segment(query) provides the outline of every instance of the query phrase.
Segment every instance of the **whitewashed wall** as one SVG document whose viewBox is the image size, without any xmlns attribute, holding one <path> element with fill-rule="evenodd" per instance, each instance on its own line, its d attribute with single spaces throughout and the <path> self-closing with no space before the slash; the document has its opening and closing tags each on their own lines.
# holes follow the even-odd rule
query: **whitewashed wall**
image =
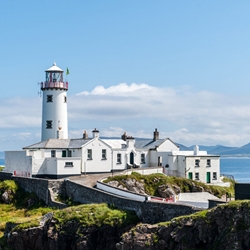
<svg viewBox="0 0 250 250">
<path fill-rule="evenodd" d="M 67 102 L 64 102 L 66 95 L 67 97 L 67 93 L 65 90 L 55 89 L 51 89 L 49 90 L 44 90 L 43 93 L 42 117 L 42 141 L 46 140 L 50 138 L 57 138 L 57 134 L 58 126 L 62 127 L 63 134 L 63 138 L 61 139 L 67 139 L 68 137 L 68 129 L 67 108 Z M 46 129 L 46 120 L 52 120 L 52 129 Z M 53 95 L 53 102 L 47 102 L 47 95 Z M 60 124 L 58 124 L 58 121 L 60 121 Z"/>
<path fill-rule="evenodd" d="M 210 172 L 210 183 L 215 183 L 219 182 L 220 172 L 220 158 L 215 156 L 213 157 L 208 155 L 206 156 L 201 156 L 197 155 L 199 156 L 190 157 L 186 157 L 186 168 L 189 169 L 187 172 L 186 178 L 188 178 L 188 172 L 192 172 L 193 174 L 193 178 L 195 181 L 195 173 L 199 173 L 199 180 L 204 183 L 208 182 L 207 181 L 207 172 Z M 195 164 L 195 159 L 196 159 L 200 160 L 199 167 L 196 167 Z M 207 165 L 207 159 L 211 159 L 211 163 L 210 167 L 208 166 Z M 217 179 L 213 179 L 213 172 L 216 172 L 217 174 Z"/>
<path fill-rule="evenodd" d="M 107 145 L 97 138 L 95 138 L 86 144 L 82 146 L 82 170 L 80 170 L 84 173 L 88 173 L 97 172 L 95 173 L 102 172 L 110 172 L 112 168 L 112 165 L 111 148 Z M 106 160 L 102 160 L 102 149 L 106 149 Z M 88 158 L 88 149 L 92 149 L 92 158 L 90 161 Z"/>
<path fill-rule="evenodd" d="M 30 156 L 26 156 L 26 152 L 24 151 L 5 151 L 5 167 L 4 171 L 7 172 L 12 173 L 15 171 L 20 171 L 32 173 L 32 157 Z"/>
</svg>

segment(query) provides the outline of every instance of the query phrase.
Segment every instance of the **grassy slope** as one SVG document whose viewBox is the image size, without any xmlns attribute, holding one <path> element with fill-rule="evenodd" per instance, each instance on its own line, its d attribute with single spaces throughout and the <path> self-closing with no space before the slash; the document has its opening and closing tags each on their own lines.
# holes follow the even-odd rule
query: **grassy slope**
<svg viewBox="0 0 250 250">
<path fill-rule="evenodd" d="M 58 221 L 58 225 L 62 225 L 73 220 L 78 222 L 87 227 L 92 225 L 99 226 L 106 225 L 122 227 L 131 224 L 137 224 L 138 219 L 134 212 L 118 210 L 108 206 L 107 204 L 93 204 L 74 206 L 59 210 L 44 206 L 44 204 L 37 200 L 37 197 L 32 193 L 27 193 L 14 182 L 15 181 L 6 181 L 0 182 L 0 196 L 7 190 L 11 198 L 10 204 L 6 204 L 0 203 L 0 246 L 4 249 L 8 249 L 4 235 L 5 227 L 7 222 L 11 222 L 17 224 L 19 224 L 11 230 L 18 230 L 38 226 L 43 215 L 49 212 L 53 212 L 53 218 Z M 38 201 L 33 205 L 27 208 L 28 201 L 33 200 Z"/>
<path fill-rule="evenodd" d="M 158 174 L 142 175 L 136 172 L 132 172 L 132 174 L 130 175 L 120 175 L 112 177 L 108 177 L 108 179 L 104 181 L 106 183 L 112 180 L 115 180 L 119 182 L 119 184 L 124 185 L 124 180 L 128 178 L 136 179 L 136 180 L 141 182 L 144 183 L 145 191 L 148 194 L 154 196 L 159 196 L 158 192 L 157 190 L 160 185 L 167 184 L 179 186 L 181 190 L 181 192 L 191 192 L 192 188 L 194 185 L 198 186 L 203 187 L 204 191 L 206 191 L 215 195 L 216 196 L 220 197 L 226 194 L 227 193 L 234 197 L 234 182 L 233 182 L 229 179 L 225 179 L 225 181 L 227 181 L 231 182 L 231 187 L 223 187 L 212 185 L 207 185 L 200 182 L 195 181 L 184 178 L 169 176 L 167 176 L 163 174 Z"/>
</svg>

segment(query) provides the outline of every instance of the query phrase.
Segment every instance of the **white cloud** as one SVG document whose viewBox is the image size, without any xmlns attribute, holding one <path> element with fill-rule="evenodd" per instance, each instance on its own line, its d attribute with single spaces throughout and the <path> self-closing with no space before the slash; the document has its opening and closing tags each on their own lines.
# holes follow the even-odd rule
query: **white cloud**
<svg viewBox="0 0 250 250">
<path fill-rule="evenodd" d="M 124 131 L 135 137 L 144 137 L 151 138 L 155 128 L 159 129 L 161 138 L 168 137 L 175 141 L 186 145 L 199 144 L 209 145 L 220 144 L 238 146 L 248 143 L 250 140 L 250 103 L 247 96 L 242 96 L 224 95 L 207 91 L 197 91 L 186 88 L 178 89 L 166 87 L 160 88 L 148 85 L 143 83 L 139 84 L 133 83 L 129 85 L 125 83 L 122 83 L 117 85 L 108 87 L 98 86 L 89 92 L 82 92 L 73 96 L 69 94 L 68 99 L 69 134 L 72 138 L 81 137 L 85 129 L 91 137 L 92 131 L 95 127 L 99 129 L 102 136 L 112 137 L 110 136 L 120 137 Z M 6 137 L 11 136 L 19 141 L 29 137 L 29 139 L 33 138 L 35 143 L 40 138 L 41 114 L 41 98 L 36 98 L 32 99 L 19 97 L 14 99 L 7 99 L 2 101 L 0 105 L 0 113 L 1 117 L 0 124 L 0 144 L 3 140 L 7 143 Z M 20 133 L 24 133 L 22 137 Z"/>
</svg>

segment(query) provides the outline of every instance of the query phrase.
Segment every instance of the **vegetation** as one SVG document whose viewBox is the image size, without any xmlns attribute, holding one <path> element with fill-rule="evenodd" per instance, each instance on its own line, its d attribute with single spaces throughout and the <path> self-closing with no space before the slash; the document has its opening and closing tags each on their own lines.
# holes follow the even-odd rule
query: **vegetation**
<svg viewBox="0 0 250 250">
<path fill-rule="evenodd" d="M 113 206 L 108 207 L 108 204 L 94 204 L 74 206 L 66 208 L 67 209 L 57 210 L 46 206 L 43 202 L 39 201 L 35 194 L 26 192 L 21 188 L 12 180 L 0 181 L 0 195 L 7 191 L 10 200 L 9 204 L 1 203 L 0 201 L 0 247 L 7 250 L 8 249 L 4 235 L 6 225 L 7 221 L 16 225 L 12 230 L 20 230 L 39 226 L 42 216 L 50 212 L 53 212 L 53 218 L 57 220 L 60 226 L 65 224 L 69 221 L 73 221 L 77 222 L 83 226 L 99 226 L 106 225 L 122 227 L 131 224 L 135 224 L 138 222 L 138 218 L 133 211 L 122 211 L 117 209 Z"/>
<path fill-rule="evenodd" d="M 119 184 L 124 186 L 125 184 L 124 179 L 131 178 L 143 183 L 144 183 L 145 192 L 149 195 L 154 196 L 159 196 L 158 189 L 159 185 L 168 184 L 172 186 L 174 185 L 180 187 L 181 192 L 191 192 L 194 185 L 203 188 L 203 190 L 212 194 L 216 196 L 221 197 L 227 194 L 232 197 L 234 197 L 234 186 L 235 182 L 232 180 L 227 178 L 223 178 L 225 182 L 230 182 L 230 187 L 224 187 L 213 185 L 207 185 L 203 183 L 184 178 L 171 176 L 167 176 L 163 174 L 159 174 L 142 175 L 133 171 L 131 175 L 120 175 L 112 177 L 108 177 L 104 182 L 107 183 L 110 181 L 115 180 L 119 182 Z"/>
<path fill-rule="evenodd" d="M 7 191 L 9 199 L 9 204 L 4 203 L 0 203 L 0 245 L 2 248 L 6 246 L 6 241 L 4 237 L 3 237 L 5 229 L 6 223 L 9 222 L 18 224 L 19 223 L 34 223 L 34 220 L 39 218 L 43 215 L 52 210 L 52 208 L 46 208 L 43 202 L 39 201 L 35 194 L 26 192 L 13 181 L 11 180 L 0 181 L 0 195 L 2 196 L 3 193 Z"/>
</svg>

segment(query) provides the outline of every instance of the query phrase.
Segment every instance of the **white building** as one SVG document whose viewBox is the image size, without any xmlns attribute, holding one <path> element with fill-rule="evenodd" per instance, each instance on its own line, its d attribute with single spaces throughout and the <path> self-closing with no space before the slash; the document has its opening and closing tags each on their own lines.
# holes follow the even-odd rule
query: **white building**
<svg viewBox="0 0 250 250">
<path fill-rule="evenodd" d="M 43 93 L 42 132 L 42 141 L 30 146 L 24 147 L 22 151 L 9 151 L 5 152 L 5 172 L 10 172 L 14 174 L 25 176 L 60 178 L 68 176 L 80 175 L 84 173 L 106 173 L 116 171 L 121 171 L 132 168 L 143 168 L 162 167 L 165 174 L 189 178 L 201 181 L 207 183 L 218 182 L 220 175 L 220 160 L 218 156 L 207 155 L 207 151 L 199 151 L 197 146 L 194 151 L 180 151 L 178 146 L 168 138 L 164 139 L 159 139 L 159 133 L 156 128 L 151 139 L 136 139 L 124 133 L 120 139 L 101 139 L 99 136 L 99 131 L 95 129 L 92 131 L 93 135 L 90 139 L 85 131 L 81 139 L 68 139 L 67 102 L 67 98 L 68 82 L 63 82 L 63 70 L 54 65 L 46 71 L 46 81 L 41 83 L 41 89 Z"/>
</svg>

